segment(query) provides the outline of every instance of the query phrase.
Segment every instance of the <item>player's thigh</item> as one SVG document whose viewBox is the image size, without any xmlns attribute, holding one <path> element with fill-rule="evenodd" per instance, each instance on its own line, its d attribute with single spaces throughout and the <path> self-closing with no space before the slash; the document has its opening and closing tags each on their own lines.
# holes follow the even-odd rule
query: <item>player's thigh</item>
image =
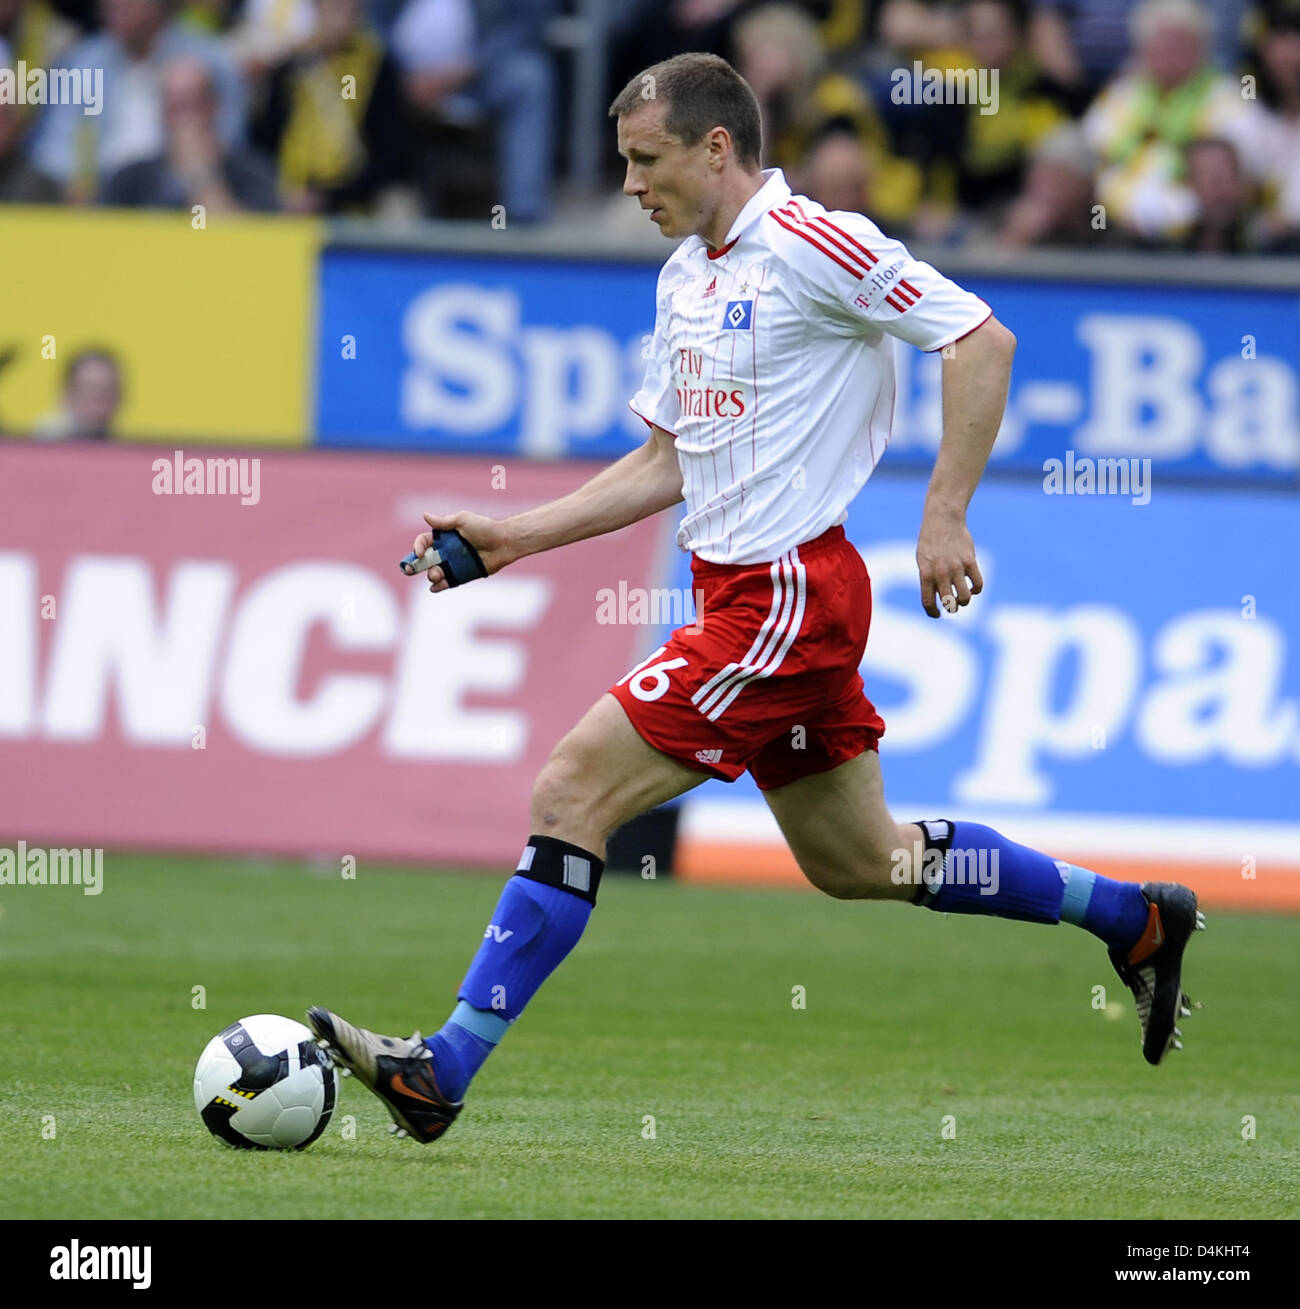
<svg viewBox="0 0 1300 1309">
<path fill-rule="evenodd" d="M 916 888 L 895 882 L 891 875 L 900 849 L 908 849 L 921 834 L 915 825 L 896 823 L 886 807 L 879 758 L 877 751 L 869 749 L 838 766 L 763 794 L 804 874 L 816 887 L 837 898 L 911 898 Z"/>
<path fill-rule="evenodd" d="M 707 776 L 680 763 L 646 743 L 634 728 L 616 697 L 605 692 L 554 749 L 534 784 L 531 815 L 534 832 L 550 835 L 601 854 L 607 835 L 620 824 L 701 784 Z"/>
</svg>

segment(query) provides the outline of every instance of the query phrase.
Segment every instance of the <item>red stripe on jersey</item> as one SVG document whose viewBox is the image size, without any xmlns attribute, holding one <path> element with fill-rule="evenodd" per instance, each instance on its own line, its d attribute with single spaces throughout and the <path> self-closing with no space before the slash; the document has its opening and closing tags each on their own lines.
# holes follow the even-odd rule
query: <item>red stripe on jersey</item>
<svg viewBox="0 0 1300 1309">
<path fill-rule="evenodd" d="M 899 286 L 918 299 L 922 296 L 922 292 L 918 291 L 914 286 L 904 279 L 899 281 Z"/>
<path fill-rule="evenodd" d="M 833 234 L 840 230 L 827 223 L 828 231 L 813 225 L 821 219 L 815 218 L 810 220 L 805 218 L 801 224 L 824 244 L 829 245 L 838 250 L 847 258 L 864 271 L 870 271 L 872 265 L 863 259 Z M 799 221 L 791 211 L 796 209 L 801 216 L 804 210 L 796 202 L 790 201 L 785 209 L 780 212 L 793 221 Z M 872 263 L 877 261 L 871 256 Z"/>
<path fill-rule="evenodd" d="M 885 296 L 885 302 L 899 312 L 903 312 L 908 306 L 901 301 L 895 298 L 893 294 Z"/>
<path fill-rule="evenodd" d="M 902 289 L 901 283 L 891 291 L 900 301 L 909 306 L 917 301 L 920 297 L 916 294 L 909 294 L 909 292 Z"/>
<path fill-rule="evenodd" d="M 835 235 L 816 226 L 811 221 L 805 226 L 824 242 L 829 244 L 839 250 L 858 267 L 865 271 L 870 271 L 871 265 Z"/>
<path fill-rule="evenodd" d="M 809 221 L 834 233 L 857 249 L 866 260 L 868 267 L 873 266 L 878 262 L 879 258 L 843 229 L 832 223 L 825 216 L 817 216 Z M 858 255 L 853 255 L 854 259 L 858 259 Z"/>
<path fill-rule="evenodd" d="M 768 212 L 782 227 L 805 240 L 816 248 L 822 253 L 853 275 L 856 279 L 861 280 L 862 276 L 861 271 L 845 261 L 810 234 L 806 228 L 796 225 L 797 220 L 793 220 L 793 214 L 782 217 L 781 213 L 774 209 Z"/>
</svg>

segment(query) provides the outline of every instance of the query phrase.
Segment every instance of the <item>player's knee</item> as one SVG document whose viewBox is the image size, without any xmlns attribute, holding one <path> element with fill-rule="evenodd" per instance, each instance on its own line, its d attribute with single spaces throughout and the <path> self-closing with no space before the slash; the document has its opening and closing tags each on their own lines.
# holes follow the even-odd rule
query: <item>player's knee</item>
<svg viewBox="0 0 1300 1309">
<path fill-rule="evenodd" d="M 531 797 L 531 818 L 534 831 L 545 833 L 575 816 L 575 810 L 581 805 L 582 797 L 576 771 L 570 760 L 558 753 L 553 753 L 535 779 Z"/>
<path fill-rule="evenodd" d="M 594 811 L 596 798 L 593 783 L 593 762 L 589 751 L 571 734 L 556 746 L 535 780 L 532 792 L 530 811 L 533 831 L 543 834 L 579 826 L 586 828 L 600 826 Z"/>
</svg>

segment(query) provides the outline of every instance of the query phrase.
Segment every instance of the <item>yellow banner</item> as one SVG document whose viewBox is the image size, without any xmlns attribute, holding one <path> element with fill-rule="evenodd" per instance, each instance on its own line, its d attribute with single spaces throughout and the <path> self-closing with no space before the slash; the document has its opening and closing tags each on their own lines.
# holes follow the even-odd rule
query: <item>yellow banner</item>
<svg viewBox="0 0 1300 1309">
<path fill-rule="evenodd" d="M 82 351 L 103 350 L 116 361 L 121 380 L 121 403 L 108 429 L 114 437 L 143 440 L 300 444 L 309 440 L 316 269 L 324 229 L 313 218 L 209 216 L 206 228 L 195 229 L 190 213 L 128 213 L 123 211 L 0 207 L 0 431 L 18 434 L 59 429 L 68 364 Z"/>
</svg>

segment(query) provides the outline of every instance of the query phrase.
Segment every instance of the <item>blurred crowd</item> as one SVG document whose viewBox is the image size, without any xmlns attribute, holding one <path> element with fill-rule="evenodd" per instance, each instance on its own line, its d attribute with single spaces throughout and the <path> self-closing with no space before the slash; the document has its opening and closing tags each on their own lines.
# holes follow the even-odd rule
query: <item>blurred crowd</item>
<svg viewBox="0 0 1300 1309">
<path fill-rule="evenodd" d="M 485 204 L 503 204 L 512 223 L 545 220 L 551 199 L 559 89 L 548 29 L 560 10 L 556 0 L 0 0 L 0 69 L 102 68 L 104 92 L 101 113 L 87 114 L 79 104 L 0 104 L 0 201 L 187 208 L 199 203 L 211 210 L 343 214 L 481 215 Z"/>
<path fill-rule="evenodd" d="M 830 208 L 864 211 L 898 236 L 957 245 L 1119 247 L 1248 253 L 1300 253 L 1300 0 L 747 0 L 0 0 L 0 68 L 103 68 L 103 111 L 0 100 L 0 201 L 483 219 L 498 205 L 510 226 L 550 219 L 586 132 L 614 195 L 620 169 L 603 106 L 639 68 L 683 50 L 709 50 L 729 58 L 753 86 L 763 113 L 766 162 Z M 988 104 L 926 102 L 912 70 L 996 70 L 996 112 Z M 570 129 L 584 102 L 574 89 L 593 66 L 605 83 L 596 121 Z M 584 196 L 585 212 L 598 219 L 606 207 Z"/>
<path fill-rule="evenodd" d="M 936 243 L 1014 247 L 1034 245 L 1274 253 L 1300 252 L 1300 0 L 967 0 L 823 0 L 739 4 L 732 0 L 680 0 L 670 5 L 643 4 L 618 70 L 630 76 L 638 62 L 692 47 L 728 56 L 754 88 L 763 112 L 766 162 L 783 168 L 793 186 L 832 208 L 865 212 L 893 234 Z M 923 103 L 911 74 L 922 70 L 997 70 L 996 112 L 974 103 Z"/>
</svg>

